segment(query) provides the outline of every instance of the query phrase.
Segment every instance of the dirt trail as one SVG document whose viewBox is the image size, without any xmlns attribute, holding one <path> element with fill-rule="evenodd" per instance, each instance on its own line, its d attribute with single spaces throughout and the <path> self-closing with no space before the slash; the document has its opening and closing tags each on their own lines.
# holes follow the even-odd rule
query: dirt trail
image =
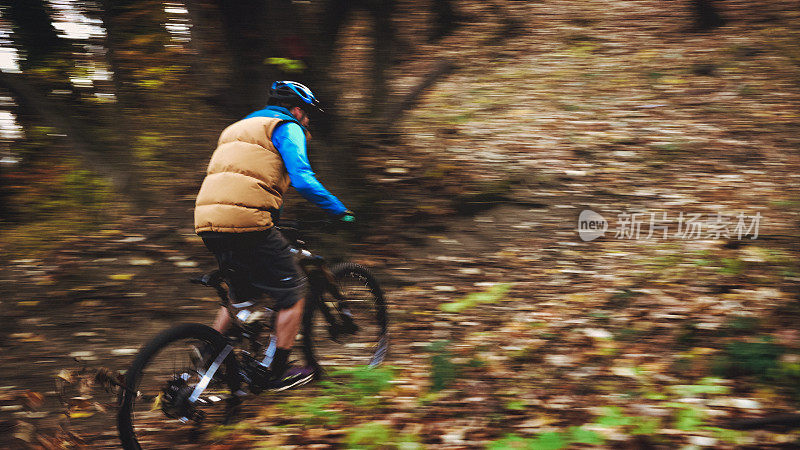
<svg viewBox="0 0 800 450">
<path fill-rule="evenodd" d="M 7 330 L 2 337 L 5 350 L 0 357 L 2 420 L 6 425 L 20 420 L 34 425 L 40 433 L 53 433 L 61 424 L 98 446 L 107 441 L 107 433 L 98 433 L 99 429 L 113 427 L 113 408 L 107 413 L 91 410 L 95 417 L 67 420 L 63 413 L 65 406 L 55 388 L 57 376 L 62 370 L 85 367 L 88 374 L 102 367 L 115 371 L 126 369 L 136 350 L 158 332 L 178 322 L 210 323 L 217 307 L 214 291 L 190 284 L 187 277 L 213 267 L 213 261 L 196 238 L 185 232 L 183 236 L 153 237 L 119 231 L 109 231 L 67 245 L 42 260 L 14 260 L 4 267 L 0 278 Z M 377 260 L 374 255 L 354 255 L 354 259 L 371 266 L 384 279 L 391 308 L 393 344 L 388 364 L 401 364 L 403 360 L 422 356 L 412 344 L 446 336 L 439 331 L 409 323 L 406 318 L 415 311 L 426 311 L 469 290 L 472 284 L 502 279 L 506 268 L 498 263 L 497 254 L 529 237 L 542 211 L 502 205 L 475 217 L 466 217 L 452 222 L 450 229 L 435 235 L 419 236 L 428 242 L 421 246 L 409 246 L 406 255 Z M 30 392 L 44 394 L 43 404 L 34 407 L 23 399 Z M 95 388 L 92 393 L 100 403 L 110 402 L 112 397 Z M 409 292 L 427 292 L 423 295 L 408 296 Z"/>
<path fill-rule="evenodd" d="M 639 425 L 620 425 L 603 433 L 611 444 L 667 442 L 672 445 L 740 445 L 713 430 L 725 420 L 797 410 L 789 390 L 800 345 L 797 302 L 800 277 L 798 238 L 798 100 L 796 51 L 797 13 L 791 2 L 775 2 L 774 11 L 753 10 L 748 2 L 724 2 L 730 26 L 711 34 L 686 34 L 681 25 L 689 18 L 666 2 L 517 2 L 508 10 L 526 24 L 499 47 L 485 41 L 499 23 L 468 24 L 437 45 L 420 45 L 428 60 L 456 54 L 470 62 L 427 92 L 399 126 L 399 139 L 360 158 L 377 200 L 366 207 L 386 213 L 363 243 L 350 245 L 352 259 L 371 267 L 388 283 L 394 345 L 388 363 L 402 367 L 382 408 L 347 424 L 381 420 L 431 446 L 479 447 L 508 433 L 530 438 L 608 419 L 611 410 L 619 422 L 639 420 L 653 431 L 638 435 Z M 0 420 L 7 429 L 19 420 L 49 430 L 61 420 L 51 389 L 54 374 L 73 363 L 70 354 L 113 369 L 126 367 L 132 350 L 173 321 L 210 321 L 216 307 L 212 293 L 183 281 L 194 272 L 212 267 L 213 261 L 189 230 L 163 228 L 165 221 L 148 218 L 71 241 L 43 259 L 10 261 L 0 269 L 4 327 L 0 360 Z M 753 375 L 730 372 L 730 379 L 716 378 L 712 362 L 731 357 L 731 344 L 781 346 L 786 355 L 771 361 L 786 369 L 784 380 L 765 383 Z M 738 213 L 762 216 L 759 239 L 725 237 L 676 235 L 679 216 L 698 213 L 706 226 L 722 215 L 734 221 Z M 652 212 L 668 217 L 669 236 L 640 240 L 617 231 L 625 214 L 643 212 L 645 235 Z M 328 437 L 320 424 L 282 423 L 292 429 L 272 435 L 274 445 L 341 442 L 341 434 Z M 431 343 L 444 342 L 458 372 L 443 391 L 431 392 Z M 579 213 L 586 208 L 605 216 L 610 226 L 604 238 L 582 242 L 575 230 Z M 759 432 L 741 438 L 741 445 L 765 446 L 793 441 L 790 434 Z M 466 5 L 469 13 L 497 19 L 485 1 Z M 252 401 L 250 410 L 277 415 L 265 396 Z M 468 303 L 500 283 L 509 283 L 503 295 Z M 35 409 L 25 397 L 28 390 L 45 394 L 45 404 Z M 98 430 L 74 419 L 72 426 L 84 436 L 97 436 Z M 273 416 L 244 423 L 261 431 Z M 702 426 L 675 421 L 690 413 Z M 408 73 L 421 73 L 412 57 Z M 704 391 L 685 395 L 686 385 Z M 775 17 L 768 23 L 757 18 L 768 13 Z"/>
</svg>

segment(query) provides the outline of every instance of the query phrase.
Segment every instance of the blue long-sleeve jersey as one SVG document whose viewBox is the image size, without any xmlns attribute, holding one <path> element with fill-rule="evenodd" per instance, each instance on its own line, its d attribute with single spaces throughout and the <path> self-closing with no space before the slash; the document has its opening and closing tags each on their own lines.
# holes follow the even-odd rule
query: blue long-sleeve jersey
<svg viewBox="0 0 800 450">
<path fill-rule="evenodd" d="M 261 117 L 281 118 L 287 121 L 276 128 L 273 132 L 272 141 L 282 158 L 290 178 L 292 186 L 306 199 L 333 215 L 341 215 L 346 211 L 346 207 L 318 181 L 310 165 L 307 154 L 305 130 L 286 108 L 275 106 L 267 106 L 266 108 L 254 112 L 244 118 Z"/>
</svg>

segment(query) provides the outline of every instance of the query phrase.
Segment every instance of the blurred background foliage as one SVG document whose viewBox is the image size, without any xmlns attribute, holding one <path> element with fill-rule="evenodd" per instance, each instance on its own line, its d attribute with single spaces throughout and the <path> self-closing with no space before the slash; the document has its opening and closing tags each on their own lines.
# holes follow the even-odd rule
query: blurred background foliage
<svg viewBox="0 0 800 450">
<path fill-rule="evenodd" d="M 203 166 L 221 128 L 265 104 L 268 84 L 274 79 L 294 79 L 312 86 L 330 113 L 314 125 L 315 140 L 328 148 L 319 167 L 339 169 L 335 188 L 366 192 L 356 162 L 366 134 L 385 140 L 394 122 L 436 78 L 453 70 L 452 61 L 442 61 L 415 87 L 402 80 L 403 96 L 390 86 L 405 74 L 391 71 L 415 43 L 435 43 L 469 20 L 452 0 L 377 0 L 300 2 L 288 0 L 3 0 L 0 4 L 0 100 L 5 125 L 0 139 L 0 220 L 5 231 L 43 220 L 61 221 L 70 216 L 80 224 L 103 220 L 103 213 L 125 211 L 141 214 L 195 194 Z M 698 29 L 716 28 L 724 23 L 710 0 L 690 1 Z M 506 23 L 499 35 L 513 35 L 520 24 L 503 14 L 503 5 L 491 3 L 486 7 Z"/>
<path fill-rule="evenodd" d="M 343 86 L 347 85 L 350 103 L 361 96 L 368 107 L 352 119 L 364 120 L 379 113 L 388 96 L 385 71 L 390 61 L 388 46 L 392 45 L 392 1 L 323 2 L 190 0 L 182 1 L 138 0 L 4 0 L 0 6 L 0 44 L 3 48 L 0 87 L 4 122 L 0 152 L 0 220 L 8 237 L 22 231 L 31 224 L 56 223 L 74 228 L 102 220 L 109 213 L 122 210 L 139 214 L 194 194 L 208 156 L 222 127 L 265 104 L 268 84 L 275 79 L 294 79 L 313 86 L 331 114 L 315 126 L 316 137 L 329 142 L 355 137 L 352 128 L 338 120 L 336 131 L 330 124 L 341 116 L 336 110 Z M 330 73 L 337 59 L 336 36 L 346 27 L 374 43 L 374 52 L 364 55 L 371 83 L 335 83 Z M 434 33 L 444 33 L 454 18 L 450 1 L 436 1 L 422 5 L 438 21 Z M 328 160 L 352 165 L 352 152 L 331 150 Z M 44 242 L 51 238 L 36 231 Z"/>
</svg>

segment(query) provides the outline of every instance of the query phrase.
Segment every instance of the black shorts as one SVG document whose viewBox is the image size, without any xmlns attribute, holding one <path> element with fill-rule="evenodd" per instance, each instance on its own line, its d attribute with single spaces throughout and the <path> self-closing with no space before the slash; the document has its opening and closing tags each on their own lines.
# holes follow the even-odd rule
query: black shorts
<svg viewBox="0 0 800 450">
<path fill-rule="evenodd" d="M 290 251 L 290 245 L 280 232 L 272 228 L 264 231 L 241 233 L 204 232 L 200 234 L 207 248 L 214 254 L 221 269 L 231 282 L 231 299 L 235 302 L 254 300 L 266 293 L 275 300 L 277 310 L 291 307 L 305 295 L 306 278 Z"/>
</svg>

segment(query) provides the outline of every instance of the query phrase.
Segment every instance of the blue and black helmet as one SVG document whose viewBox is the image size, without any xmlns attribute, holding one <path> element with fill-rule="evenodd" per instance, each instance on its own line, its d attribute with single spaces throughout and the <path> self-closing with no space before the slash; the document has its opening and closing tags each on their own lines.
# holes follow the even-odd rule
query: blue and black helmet
<svg viewBox="0 0 800 450">
<path fill-rule="evenodd" d="M 315 111 L 323 112 L 319 101 L 308 87 L 297 82 L 291 81 L 276 81 L 271 85 L 269 95 L 270 99 L 299 104 L 297 105 L 305 109 L 309 106 Z"/>
</svg>

